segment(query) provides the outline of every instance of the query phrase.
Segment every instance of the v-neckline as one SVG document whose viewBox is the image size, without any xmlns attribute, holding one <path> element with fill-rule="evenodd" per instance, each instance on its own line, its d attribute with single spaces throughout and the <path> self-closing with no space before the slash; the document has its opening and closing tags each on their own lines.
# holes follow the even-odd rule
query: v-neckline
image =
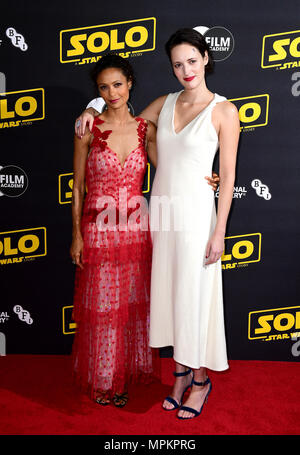
<svg viewBox="0 0 300 455">
<path fill-rule="evenodd" d="M 114 154 L 123 172 L 125 165 L 130 156 L 136 151 L 140 148 L 140 145 L 131 151 L 126 157 L 123 163 L 123 166 L 122 164 L 117 153 L 107 145 L 106 146 L 106 147 L 110 152 Z"/>
<path fill-rule="evenodd" d="M 106 145 L 106 147 L 109 151 L 111 153 L 115 156 L 118 163 L 122 171 L 124 170 L 126 163 L 130 156 L 141 147 L 141 144 L 138 145 L 135 149 L 131 150 L 124 160 L 123 164 L 123 166 L 118 154 L 109 146 L 108 145 L 106 141 L 104 141 Z M 140 124 L 139 117 L 134 117 L 134 119 L 137 123 L 138 124 L 137 129 L 137 134 L 139 142 L 140 142 L 139 133 L 139 126 Z M 99 133 L 103 133 L 108 130 L 106 130 L 102 132 L 98 127 L 96 124 L 95 127 L 101 132 Z M 102 119 L 98 119 L 102 122 L 100 123 L 105 123 Z M 111 133 L 112 131 L 109 130 Z"/>
<path fill-rule="evenodd" d="M 216 93 L 214 93 L 214 95 L 211 101 L 207 104 L 205 108 L 203 109 L 189 122 L 178 132 L 175 131 L 175 127 L 174 123 L 175 115 L 176 104 L 179 97 L 183 90 L 181 90 L 177 95 L 175 99 L 175 101 L 173 105 L 172 116 L 172 130 L 175 135 L 179 135 L 183 131 L 199 117 L 211 104 L 216 98 Z"/>
</svg>

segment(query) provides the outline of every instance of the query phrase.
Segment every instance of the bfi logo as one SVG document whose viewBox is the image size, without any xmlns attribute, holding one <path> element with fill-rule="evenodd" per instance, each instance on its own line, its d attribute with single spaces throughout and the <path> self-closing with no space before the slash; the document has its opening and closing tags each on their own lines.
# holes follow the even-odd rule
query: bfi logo
<svg viewBox="0 0 300 455">
<path fill-rule="evenodd" d="M 256 191 L 257 196 L 264 198 L 266 200 L 270 200 L 271 198 L 271 194 L 269 191 L 269 187 L 261 182 L 259 179 L 254 179 L 251 183 L 252 188 Z"/>
<path fill-rule="evenodd" d="M 32 319 L 30 314 L 29 311 L 26 310 L 21 307 L 23 306 L 17 305 L 15 306 L 14 306 L 13 310 L 17 315 L 21 321 L 25 322 L 29 325 L 31 325 L 33 323 L 33 319 Z"/>
</svg>

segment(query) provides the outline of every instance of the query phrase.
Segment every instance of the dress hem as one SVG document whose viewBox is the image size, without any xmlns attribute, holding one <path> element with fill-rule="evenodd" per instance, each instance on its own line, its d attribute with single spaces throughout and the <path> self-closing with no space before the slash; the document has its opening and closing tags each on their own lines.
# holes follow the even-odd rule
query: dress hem
<svg viewBox="0 0 300 455">
<path fill-rule="evenodd" d="M 200 362 L 200 366 L 193 366 L 195 365 L 188 363 L 190 362 L 181 361 L 177 359 L 174 356 L 172 357 L 175 362 L 185 366 L 193 369 L 206 368 L 212 371 L 225 371 L 229 369 L 229 365 L 227 362 L 226 366 L 222 367 L 218 367 L 218 368 L 209 366 L 209 362 Z M 174 348 L 174 345 L 170 344 L 164 345 L 166 344 L 157 346 L 152 345 L 148 345 L 152 348 L 159 349 L 159 348 L 170 347 Z"/>
</svg>

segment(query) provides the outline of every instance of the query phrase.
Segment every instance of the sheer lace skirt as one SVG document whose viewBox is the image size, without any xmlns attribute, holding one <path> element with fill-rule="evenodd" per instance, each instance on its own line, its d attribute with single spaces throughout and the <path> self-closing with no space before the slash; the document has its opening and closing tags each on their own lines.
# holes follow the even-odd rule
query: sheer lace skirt
<svg viewBox="0 0 300 455">
<path fill-rule="evenodd" d="M 148 382 L 158 375 L 158 353 L 153 351 L 149 346 L 149 319 L 151 256 L 151 244 L 148 236 L 146 242 L 128 245 L 128 255 L 122 247 L 122 262 L 118 261 L 116 255 L 101 255 L 106 259 L 100 264 L 84 263 L 83 271 L 77 267 L 75 281 L 74 310 L 73 316 L 77 326 L 72 353 L 75 377 L 76 382 L 84 390 L 89 392 L 92 399 L 105 395 L 110 398 L 117 392 L 121 393 L 125 391 L 130 383 L 141 382 Z"/>
</svg>

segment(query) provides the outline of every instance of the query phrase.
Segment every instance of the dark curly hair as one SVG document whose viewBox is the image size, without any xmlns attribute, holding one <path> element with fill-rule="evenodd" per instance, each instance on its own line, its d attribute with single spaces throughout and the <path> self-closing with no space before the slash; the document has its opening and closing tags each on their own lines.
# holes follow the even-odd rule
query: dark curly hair
<svg viewBox="0 0 300 455">
<path fill-rule="evenodd" d="M 212 54 L 210 49 L 205 39 L 201 33 L 192 28 L 181 28 L 171 35 L 171 36 L 165 45 L 165 49 L 171 63 L 171 50 L 176 46 L 180 44 L 186 43 L 191 45 L 197 48 L 204 58 L 206 51 L 208 55 L 208 62 L 205 67 L 205 72 L 212 72 L 214 65 Z"/>
<path fill-rule="evenodd" d="M 97 82 L 97 78 L 100 73 L 104 70 L 108 68 L 116 68 L 121 70 L 122 74 L 126 77 L 127 81 L 132 81 L 132 88 L 135 83 L 135 78 L 133 69 L 131 65 L 128 60 L 116 54 L 112 53 L 108 53 L 98 60 L 96 64 L 93 67 L 90 73 L 91 78 L 94 84 L 96 91 L 98 97 L 99 94 Z"/>
</svg>

